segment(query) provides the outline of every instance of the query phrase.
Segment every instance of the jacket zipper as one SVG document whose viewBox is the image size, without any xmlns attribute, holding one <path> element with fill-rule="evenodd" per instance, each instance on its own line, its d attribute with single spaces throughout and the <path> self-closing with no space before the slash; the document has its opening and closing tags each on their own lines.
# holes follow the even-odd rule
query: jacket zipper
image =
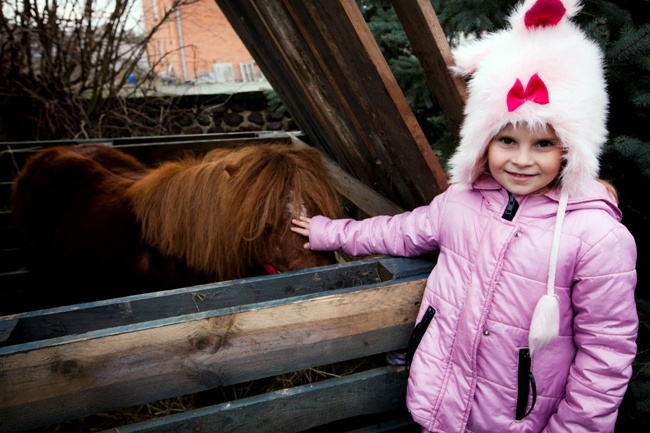
<svg viewBox="0 0 650 433">
<path fill-rule="evenodd" d="M 518 374 L 518 389 L 516 411 L 516 420 L 521 420 L 531 413 L 535 405 L 537 396 L 535 379 L 531 370 L 531 360 L 530 353 L 528 348 L 519 349 Z M 529 394 L 532 388 L 532 398 L 530 410 L 526 411 Z"/>
<path fill-rule="evenodd" d="M 512 221 L 519 207 L 519 203 L 516 200 L 515 196 L 511 192 L 507 191 L 508 197 L 508 203 L 504 212 L 502 218 L 507 220 Z"/>
<path fill-rule="evenodd" d="M 425 312 L 421 320 L 415 327 L 410 338 L 405 359 L 407 369 L 409 369 L 415 353 L 424 335 L 436 312 L 433 307 L 429 306 Z"/>
</svg>

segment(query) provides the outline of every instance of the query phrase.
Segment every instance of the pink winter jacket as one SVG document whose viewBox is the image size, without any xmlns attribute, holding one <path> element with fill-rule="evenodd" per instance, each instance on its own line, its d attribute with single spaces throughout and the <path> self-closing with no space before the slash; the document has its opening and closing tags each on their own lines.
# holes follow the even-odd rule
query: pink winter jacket
<svg viewBox="0 0 650 433">
<path fill-rule="evenodd" d="M 394 217 L 375 217 L 363 221 L 341 220 L 314 217 L 311 223 L 310 242 L 314 250 L 343 250 L 351 255 L 386 254 L 398 256 L 413 256 L 439 250 L 438 262 L 428 279 L 417 322 L 421 321 L 427 310 L 434 315 L 414 355 L 408 384 L 407 405 L 415 421 L 431 432 L 613 432 L 618 409 L 631 375 L 631 364 L 635 356 L 638 319 L 634 300 L 636 251 L 634 239 L 620 222 L 621 214 L 607 189 L 595 180 L 588 194 L 570 198 L 562 230 L 555 289 L 560 301 L 560 333 L 555 342 L 533 354 L 528 366 L 520 358 L 520 350 L 528 348 L 528 332 L 533 311 L 538 300 L 545 293 L 558 197 L 554 191 L 546 195 L 518 197 L 519 208 L 511 222 L 501 218 L 508 201 L 506 191 L 489 176 L 483 176 L 470 191 L 453 186 L 433 200 L 431 204 Z M 533 374 L 536 390 L 535 404 L 528 415 L 517 421 L 515 416 L 519 389 L 523 387 L 523 403 L 526 413 L 531 409 L 533 398 L 528 372 Z M 523 365 L 525 381 L 517 382 Z"/>
</svg>

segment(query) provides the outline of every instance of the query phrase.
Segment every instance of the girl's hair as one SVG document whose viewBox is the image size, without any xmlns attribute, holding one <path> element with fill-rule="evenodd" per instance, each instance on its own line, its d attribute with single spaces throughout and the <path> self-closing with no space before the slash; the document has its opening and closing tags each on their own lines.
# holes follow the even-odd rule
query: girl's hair
<svg viewBox="0 0 650 433">
<path fill-rule="evenodd" d="M 484 174 L 490 174 L 488 164 L 488 153 L 486 148 L 486 151 L 482 157 L 478 160 L 476 166 L 475 173 Z M 619 198 L 618 193 L 616 189 L 609 181 L 599 178 L 595 179 L 607 188 L 607 189 L 613 196 L 617 204 L 619 203 Z M 558 175 L 548 186 L 539 192 L 543 194 L 556 188 L 560 183 L 559 183 L 561 171 Z M 563 168 L 565 164 L 565 160 L 563 160 L 562 167 Z"/>
<path fill-rule="evenodd" d="M 619 203 L 619 198 L 618 193 L 615 187 L 609 182 L 603 179 L 598 178 L 597 181 L 605 186 L 607 189 L 613 196 L 617 204 Z"/>
</svg>

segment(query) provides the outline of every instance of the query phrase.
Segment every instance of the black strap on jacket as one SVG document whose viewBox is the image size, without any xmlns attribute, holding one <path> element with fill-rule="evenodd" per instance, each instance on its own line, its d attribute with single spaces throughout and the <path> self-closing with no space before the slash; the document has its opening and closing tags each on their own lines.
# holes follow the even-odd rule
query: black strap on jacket
<svg viewBox="0 0 650 433">
<path fill-rule="evenodd" d="M 535 379 L 531 370 L 531 359 L 529 349 L 525 348 L 519 350 L 518 379 L 518 390 L 516 412 L 516 420 L 521 420 L 531 413 L 535 405 L 537 396 Z M 532 399 L 530 408 L 527 412 L 526 409 L 528 402 L 529 393 L 532 389 Z"/>
<path fill-rule="evenodd" d="M 406 368 L 409 369 L 415 353 L 424 335 L 436 312 L 434 308 L 429 305 L 420 321 L 415 327 L 410 338 L 405 358 L 406 364 Z"/>
</svg>

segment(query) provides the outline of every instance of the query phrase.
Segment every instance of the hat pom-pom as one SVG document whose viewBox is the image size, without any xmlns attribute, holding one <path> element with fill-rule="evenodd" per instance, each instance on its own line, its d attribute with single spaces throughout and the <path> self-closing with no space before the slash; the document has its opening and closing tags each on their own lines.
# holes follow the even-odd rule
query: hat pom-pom
<svg viewBox="0 0 650 433">
<path fill-rule="evenodd" d="M 529 335 L 529 348 L 531 355 L 536 351 L 542 349 L 557 339 L 559 332 L 559 321 L 560 317 L 559 308 L 559 298 L 555 295 L 546 294 L 540 298 L 534 311 L 531 323 Z"/>
</svg>

